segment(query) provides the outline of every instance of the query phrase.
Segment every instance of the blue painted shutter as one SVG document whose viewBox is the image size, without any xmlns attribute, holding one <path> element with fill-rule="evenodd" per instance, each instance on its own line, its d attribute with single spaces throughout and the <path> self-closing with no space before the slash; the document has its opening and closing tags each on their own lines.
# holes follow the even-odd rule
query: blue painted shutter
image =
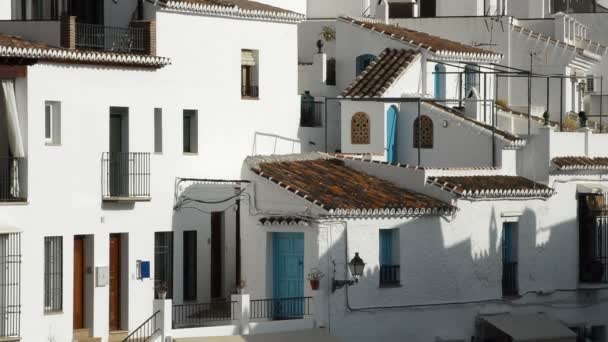
<svg viewBox="0 0 608 342">
<path fill-rule="evenodd" d="M 503 234 L 504 235 L 503 242 L 503 262 L 508 263 L 515 262 L 514 257 L 514 228 L 514 223 L 506 223 L 502 226 L 504 231 Z"/>
<path fill-rule="evenodd" d="M 387 161 L 393 163 L 397 162 L 396 144 L 397 134 L 397 111 L 395 107 L 390 107 L 387 114 L 387 147 L 388 151 L 387 156 Z"/>
<path fill-rule="evenodd" d="M 393 237 L 392 230 L 380 230 L 380 266 L 387 265 L 392 265 L 392 253 Z"/>
</svg>

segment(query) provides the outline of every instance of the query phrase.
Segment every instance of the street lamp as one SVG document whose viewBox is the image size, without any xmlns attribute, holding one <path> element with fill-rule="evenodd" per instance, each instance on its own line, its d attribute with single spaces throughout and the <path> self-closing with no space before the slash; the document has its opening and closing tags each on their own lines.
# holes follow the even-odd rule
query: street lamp
<svg viewBox="0 0 608 342">
<path fill-rule="evenodd" d="M 359 253 L 355 253 L 355 255 L 348 265 L 350 272 L 354 278 L 354 280 L 339 280 L 333 279 L 332 288 L 332 293 L 341 288 L 345 286 L 349 286 L 353 285 L 358 282 L 359 277 L 363 276 L 363 272 L 365 267 L 365 262 L 360 258 Z"/>
</svg>

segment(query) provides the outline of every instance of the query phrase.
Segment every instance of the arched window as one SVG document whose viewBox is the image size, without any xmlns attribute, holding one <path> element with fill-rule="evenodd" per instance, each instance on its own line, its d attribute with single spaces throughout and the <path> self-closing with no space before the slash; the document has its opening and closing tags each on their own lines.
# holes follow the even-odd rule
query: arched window
<svg viewBox="0 0 608 342">
<path fill-rule="evenodd" d="M 441 64 L 435 64 L 434 87 L 435 98 L 442 100 L 446 98 L 446 69 L 445 65 Z"/>
<path fill-rule="evenodd" d="M 432 119 L 427 116 L 421 116 L 420 118 L 416 118 L 414 122 L 413 129 L 413 135 L 414 139 L 413 144 L 414 148 L 431 149 L 433 148 L 433 123 Z"/>
<path fill-rule="evenodd" d="M 353 116 L 351 120 L 351 144 L 370 144 L 370 124 L 369 117 L 366 113 L 360 112 L 356 112 Z"/>
<path fill-rule="evenodd" d="M 464 96 L 465 98 L 469 96 L 469 91 L 470 93 L 471 88 L 475 87 L 478 91 L 479 89 L 479 67 L 475 65 L 466 65 L 465 70 L 465 86 L 464 90 L 465 90 Z"/>
<path fill-rule="evenodd" d="M 356 58 L 356 74 L 357 76 L 361 74 L 373 60 L 374 60 L 375 56 L 370 54 L 363 54 L 365 55 L 361 55 Z"/>
</svg>

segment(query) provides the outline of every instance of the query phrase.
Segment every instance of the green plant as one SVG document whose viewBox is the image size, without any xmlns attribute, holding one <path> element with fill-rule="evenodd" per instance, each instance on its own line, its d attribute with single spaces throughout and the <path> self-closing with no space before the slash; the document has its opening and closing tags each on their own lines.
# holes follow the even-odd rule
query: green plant
<svg viewBox="0 0 608 342">
<path fill-rule="evenodd" d="M 562 125 L 562 131 L 568 132 L 572 132 L 576 131 L 578 125 L 577 124 L 577 120 L 574 119 L 570 117 L 568 117 L 564 119 Z"/>
<path fill-rule="evenodd" d="M 507 105 L 506 100 L 502 99 L 497 99 L 496 101 L 496 105 L 500 107 L 507 107 Z"/>
<path fill-rule="evenodd" d="M 312 268 L 310 272 L 307 277 L 308 280 L 319 280 L 324 277 L 324 275 L 320 270 L 316 268 Z"/>
<path fill-rule="evenodd" d="M 336 38 L 336 33 L 335 29 L 329 26 L 324 26 L 321 31 L 320 36 L 327 42 L 334 41 Z"/>
</svg>

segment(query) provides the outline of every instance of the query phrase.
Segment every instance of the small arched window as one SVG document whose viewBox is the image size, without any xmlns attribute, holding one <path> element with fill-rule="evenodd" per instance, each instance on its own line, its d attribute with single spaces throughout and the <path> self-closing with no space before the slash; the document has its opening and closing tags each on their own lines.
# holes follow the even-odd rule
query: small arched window
<svg viewBox="0 0 608 342">
<path fill-rule="evenodd" d="M 434 87 L 435 98 L 442 100 L 446 98 L 446 69 L 445 65 L 441 64 L 435 64 Z"/>
<path fill-rule="evenodd" d="M 475 87 L 478 91 L 479 89 L 479 67 L 475 65 L 466 65 L 465 70 L 465 91 L 464 96 L 465 98 L 469 96 L 469 91 L 470 93 L 471 88 Z"/>
<path fill-rule="evenodd" d="M 365 55 L 361 55 L 356 58 L 356 75 L 359 76 L 369 65 L 374 60 L 375 56 L 370 54 L 363 54 Z"/>
<path fill-rule="evenodd" d="M 351 144 L 370 144 L 370 122 L 369 117 L 366 113 L 360 112 L 356 112 L 353 116 L 351 120 Z"/>
<path fill-rule="evenodd" d="M 433 148 L 434 141 L 433 140 L 433 122 L 431 118 L 427 116 L 421 116 L 420 118 L 416 118 L 414 122 L 413 129 L 413 135 L 414 139 L 413 144 L 414 148 L 431 149 Z"/>
</svg>

